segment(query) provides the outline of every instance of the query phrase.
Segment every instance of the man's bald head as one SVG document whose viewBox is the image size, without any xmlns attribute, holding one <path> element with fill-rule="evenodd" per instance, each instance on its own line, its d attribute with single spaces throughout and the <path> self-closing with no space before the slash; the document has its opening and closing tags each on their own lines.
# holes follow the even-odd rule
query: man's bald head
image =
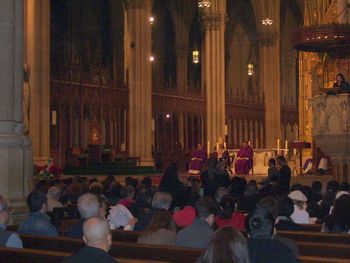
<svg viewBox="0 0 350 263">
<path fill-rule="evenodd" d="M 83 238 L 86 244 L 86 245 L 103 249 L 107 252 L 110 248 L 111 243 L 111 239 L 110 228 L 108 222 L 103 218 L 99 217 L 91 217 L 84 222 L 83 227 Z"/>
</svg>

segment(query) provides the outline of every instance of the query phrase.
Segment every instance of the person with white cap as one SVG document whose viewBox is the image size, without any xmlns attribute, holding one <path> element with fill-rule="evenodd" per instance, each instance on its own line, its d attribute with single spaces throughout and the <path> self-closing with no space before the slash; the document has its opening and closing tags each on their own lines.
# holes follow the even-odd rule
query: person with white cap
<svg viewBox="0 0 350 263">
<path fill-rule="evenodd" d="M 292 199 L 294 204 L 294 211 L 291 217 L 294 222 L 298 224 L 310 224 L 310 217 L 308 212 L 306 211 L 307 207 L 307 198 L 301 191 L 297 190 L 292 192 L 287 196 Z"/>
</svg>

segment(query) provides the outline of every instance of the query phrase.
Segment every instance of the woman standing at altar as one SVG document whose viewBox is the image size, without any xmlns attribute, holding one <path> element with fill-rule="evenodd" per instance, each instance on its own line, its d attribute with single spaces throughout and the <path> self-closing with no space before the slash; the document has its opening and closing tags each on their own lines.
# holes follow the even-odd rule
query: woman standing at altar
<svg viewBox="0 0 350 263">
<path fill-rule="evenodd" d="M 218 149 L 216 149 L 217 158 L 218 162 L 218 169 L 221 170 L 225 170 L 229 168 L 230 166 L 230 160 L 229 153 L 226 148 L 224 143 L 223 142 L 222 138 L 218 145 Z"/>
</svg>

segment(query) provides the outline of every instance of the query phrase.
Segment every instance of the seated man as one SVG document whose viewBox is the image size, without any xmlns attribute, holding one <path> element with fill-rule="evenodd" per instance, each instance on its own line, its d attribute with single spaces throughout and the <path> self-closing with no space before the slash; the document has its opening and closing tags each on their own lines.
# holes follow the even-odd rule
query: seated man
<svg viewBox="0 0 350 263">
<path fill-rule="evenodd" d="M 36 235 L 51 236 L 58 236 L 58 233 L 55 227 L 51 224 L 50 219 L 46 214 L 48 208 L 47 205 L 47 199 L 46 194 L 38 191 L 32 191 L 27 198 L 27 204 L 30 211 L 29 216 L 20 226 L 17 233 L 26 234 Z"/>
<path fill-rule="evenodd" d="M 203 165 L 206 163 L 207 159 L 207 155 L 205 149 L 204 150 L 201 144 L 198 144 L 197 149 L 193 151 L 191 161 L 189 165 L 189 173 L 192 174 L 200 174 L 202 170 Z"/>
<path fill-rule="evenodd" d="M 5 199 L 1 196 L 0 197 L 0 247 L 2 247 L 23 248 L 23 245 L 21 240 L 17 234 L 6 230 L 6 226 L 9 222 L 10 214 L 8 205 Z"/>
<path fill-rule="evenodd" d="M 112 238 L 108 223 L 106 220 L 100 217 L 91 217 L 84 222 L 83 227 L 83 239 L 86 245 L 86 246 L 79 251 L 75 254 L 65 259 L 62 263 L 93 263 L 97 262 L 102 263 L 117 263 L 108 253 L 111 247 L 112 242 Z"/>
<path fill-rule="evenodd" d="M 212 227 L 214 223 L 214 212 L 216 205 L 213 199 L 209 197 L 203 197 L 197 201 L 196 206 L 196 218 L 193 223 L 189 226 L 184 228 L 178 232 L 175 242 L 176 246 L 188 247 L 199 248 L 205 248 L 207 245 L 213 233 Z"/>
<path fill-rule="evenodd" d="M 243 142 L 242 146 L 239 151 L 237 155 L 237 159 L 235 163 L 235 170 L 236 174 L 241 175 L 248 175 L 253 166 L 253 151 L 252 149 L 246 141 L 244 142 Z"/>
<path fill-rule="evenodd" d="M 82 238 L 83 234 L 82 228 L 85 220 L 90 218 L 91 217 L 95 217 L 100 215 L 100 204 L 97 197 L 94 194 L 88 193 L 81 195 L 78 200 L 77 207 L 81 217 L 81 221 L 78 223 L 70 227 L 67 236 L 73 238 Z"/>
</svg>

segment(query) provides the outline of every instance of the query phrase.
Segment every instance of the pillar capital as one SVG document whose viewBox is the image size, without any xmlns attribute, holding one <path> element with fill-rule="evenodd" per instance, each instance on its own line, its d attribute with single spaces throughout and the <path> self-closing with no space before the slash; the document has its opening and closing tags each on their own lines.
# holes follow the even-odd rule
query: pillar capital
<svg viewBox="0 0 350 263">
<path fill-rule="evenodd" d="M 210 13 L 206 13 L 202 14 L 201 19 L 201 24 L 204 31 L 213 30 L 220 30 L 221 24 L 223 17 L 223 15 L 219 13 L 209 12 Z"/>
<path fill-rule="evenodd" d="M 146 9 L 147 7 L 151 8 L 153 0 L 125 0 L 125 3 L 126 9 Z"/>
</svg>

